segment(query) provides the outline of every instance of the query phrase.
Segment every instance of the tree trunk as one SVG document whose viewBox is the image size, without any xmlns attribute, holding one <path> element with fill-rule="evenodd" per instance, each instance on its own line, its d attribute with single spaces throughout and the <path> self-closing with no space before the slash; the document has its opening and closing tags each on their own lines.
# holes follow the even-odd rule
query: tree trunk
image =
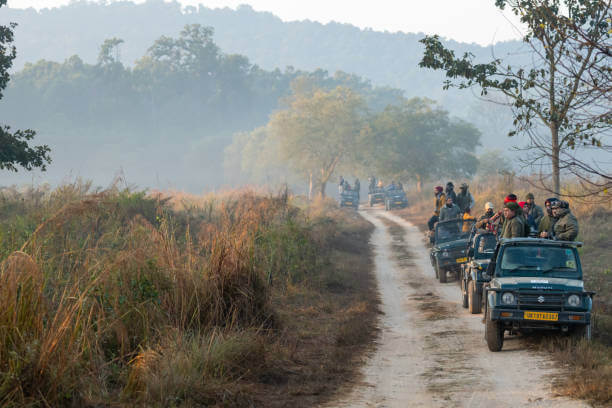
<svg viewBox="0 0 612 408">
<path fill-rule="evenodd" d="M 308 197 L 309 201 L 312 200 L 313 196 L 313 175 L 311 171 L 309 174 L 309 184 Z"/>
<path fill-rule="evenodd" d="M 560 153 L 559 142 L 558 127 L 556 123 L 551 123 L 551 150 L 552 168 L 552 172 L 553 192 L 556 197 L 560 197 L 560 164 L 559 157 Z"/>
<path fill-rule="evenodd" d="M 416 176 L 417 183 L 416 184 L 417 192 L 420 193 L 421 193 L 422 189 L 422 179 L 420 175 L 418 173 Z"/>
<path fill-rule="evenodd" d="M 321 184 L 320 192 L 320 196 L 323 198 L 325 198 L 326 194 L 325 195 L 326 186 L 327 182 L 326 181 L 322 181 Z"/>
</svg>

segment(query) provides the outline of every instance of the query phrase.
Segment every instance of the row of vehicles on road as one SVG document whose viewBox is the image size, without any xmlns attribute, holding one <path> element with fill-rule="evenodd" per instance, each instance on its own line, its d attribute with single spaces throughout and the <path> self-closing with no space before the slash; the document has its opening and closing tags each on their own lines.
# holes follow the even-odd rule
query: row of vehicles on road
<svg viewBox="0 0 612 408">
<path fill-rule="evenodd" d="M 386 211 L 398 208 L 406 208 L 408 204 L 407 196 L 403 189 L 397 189 L 389 190 L 383 188 L 371 190 L 368 196 L 368 205 L 371 207 L 377 204 L 384 204 Z M 340 193 L 340 207 L 350 207 L 358 210 L 359 202 L 359 193 L 355 190 L 345 190 Z"/>
<path fill-rule="evenodd" d="M 405 208 L 408 206 L 408 202 L 406 194 L 404 190 L 399 188 L 393 189 L 376 188 L 371 190 L 368 195 L 368 202 L 370 207 L 380 203 L 384 204 L 386 212 L 387 211 L 397 208 Z"/>
<path fill-rule="evenodd" d="M 591 316 L 593 292 L 584 290 L 583 274 L 578 250 L 583 243 L 568 241 L 559 241 L 537 238 L 518 238 L 498 240 L 493 232 L 475 229 L 473 220 L 454 219 L 437 223 L 431 241 L 433 246 L 430 253 L 431 263 L 440 282 L 445 283 L 450 275 L 456 277 L 460 285 L 462 306 L 474 314 L 484 313 L 485 338 L 490 351 L 500 351 L 503 346 L 505 333 L 515 334 L 540 330 L 559 331 L 590 340 L 591 336 Z"/>
</svg>

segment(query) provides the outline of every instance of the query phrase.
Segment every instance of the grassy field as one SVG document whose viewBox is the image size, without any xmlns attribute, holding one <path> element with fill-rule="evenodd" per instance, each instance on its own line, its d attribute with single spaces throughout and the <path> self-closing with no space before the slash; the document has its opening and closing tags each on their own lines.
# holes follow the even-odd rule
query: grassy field
<svg viewBox="0 0 612 408">
<path fill-rule="evenodd" d="M 598 292 L 594 298 L 593 317 L 593 339 L 592 343 L 576 342 L 565 336 L 534 336 L 527 339 L 526 346 L 542 351 L 549 352 L 564 368 L 566 375 L 555 380 L 555 389 L 558 394 L 588 400 L 599 406 L 610 406 L 612 402 L 612 223 L 612 199 L 595 204 L 587 204 L 570 199 L 570 208 L 579 221 L 580 233 L 577 239 L 585 244 L 580 250 L 586 290 Z M 528 189 L 520 186 L 512 178 L 502 178 L 482 183 L 471 183 L 470 190 L 476 201 L 474 216 L 484 213 L 484 203 L 491 201 L 498 210 L 502 208 L 504 197 L 511 192 L 517 194 L 519 201 L 523 200 L 528 191 L 532 191 L 536 197 L 536 204 L 543 206 L 545 199 L 551 195 L 542 191 Z M 399 214 L 424 230 L 427 230 L 426 222 L 433 213 L 434 204 L 433 193 L 429 190 L 420 193 L 412 192 L 411 206 Z"/>
<path fill-rule="evenodd" d="M 371 251 L 367 242 L 373 226 L 353 213 L 336 210 L 333 203 L 323 201 L 309 205 L 299 203 L 284 192 L 271 196 L 246 191 L 199 197 L 171 194 L 152 194 L 115 189 L 94 192 L 87 184 L 72 184 L 53 191 L 0 191 L 0 404 L 7 407 L 38 406 L 309 406 L 329 399 L 342 383 L 356 376 L 356 368 L 374 335 L 378 301 L 371 273 Z"/>
</svg>

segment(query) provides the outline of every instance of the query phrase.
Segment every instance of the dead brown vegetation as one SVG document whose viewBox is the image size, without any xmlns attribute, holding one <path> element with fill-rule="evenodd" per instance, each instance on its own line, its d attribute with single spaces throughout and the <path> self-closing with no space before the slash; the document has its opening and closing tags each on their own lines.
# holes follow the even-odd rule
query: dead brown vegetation
<svg viewBox="0 0 612 408">
<path fill-rule="evenodd" d="M 292 205 L 287 194 L 265 196 L 245 191 L 226 196 L 176 199 L 117 190 L 89 193 L 89 187 L 77 184 L 35 196 L 37 201 L 27 201 L 27 196 L 5 191 L 1 198 L 0 251 L 4 259 L 0 271 L 0 399 L 2 406 L 85 406 L 114 405 L 173 406 L 230 405 L 303 406 L 329 397 L 336 385 L 354 374 L 354 359 L 360 356 L 375 329 L 376 303 L 370 272 L 369 224 L 323 203 L 302 210 Z"/>
</svg>

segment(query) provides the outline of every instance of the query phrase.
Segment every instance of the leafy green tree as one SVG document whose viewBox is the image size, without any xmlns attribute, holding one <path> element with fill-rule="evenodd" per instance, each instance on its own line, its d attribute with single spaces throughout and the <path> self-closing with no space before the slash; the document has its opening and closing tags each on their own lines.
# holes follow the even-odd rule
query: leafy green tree
<svg viewBox="0 0 612 408">
<path fill-rule="evenodd" d="M 308 176 L 309 184 L 309 196 L 313 196 L 313 191 L 316 186 L 320 195 L 325 196 L 326 185 L 339 165 L 355 159 L 356 155 L 368 133 L 365 123 L 366 115 L 366 104 L 361 96 L 349 88 L 338 87 L 329 91 L 318 89 L 313 91 L 297 92 L 290 99 L 288 108 L 273 114 L 269 124 L 271 134 L 278 140 L 280 158 L 285 161 L 297 172 Z"/>
<path fill-rule="evenodd" d="M 415 181 L 419 190 L 424 181 L 443 176 L 471 177 L 475 172 L 479 163 L 473 152 L 475 148 L 479 144 L 480 132 L 470 124 L 460 120 L 450 118 L 447 112 L 435 106 L 432 100 L 414 98 L 397 105 L 390 105 L 372 120 L 372 137 L 369 142 L 371 155 L 367 160 L 380 176 L 391 178 L 410 179 Z"/>
<path fill-rule="evenodd" d="M 428 36 L 420 41 L 427 47 L 419 66 L 446 71 L 445 89 L 455 86 L 461 89 L 476 86 L 480 87 L 483 95 L 493 90 L 503 94 L 513 109 L 515 129 L 509 134 L 523 133 L 529 137 L 528 151 L 532 153 L 523 161 L 538 164 L 548 161 L 552 172 L 551 192 L 560 195 L 560 171 L 566 170 L 584 180 L 591 180 L 592 194 L 604 191 L 612 186 L 612 177 L 597 166 L 580 159 L 573 151 L 577 147 L 601 147 L 607 150 L 604 139 L 609 136 L 612 114 L 610 100 L 611 69 L 609 63 L 610 17 L 610 0 L 496 0 L 495 4 L 501 9 L 508 7 L 520 17 L 527 30 L 523 40 L 530 48 L 531 65 L 522 66 L 518 64 L 507 65 L 499 59 L 483 64 L 474 63 L 474 56 L 468 52 L 459 58 L 442 44 L 438 36 Z M 590 177 L 593 173 L 599 177 L 597 181 Z"/>
<path fill-rule="evenodd" d="M 18 130 L 12 133 L 9 126 L 0 126 L 0 169 L 5 169 L 13 171 L 18 171 L 17 165 L 29 170 L 35 168 L 46 169 L 46 164 L 51 162 L 48 154 L 50 151 L 49 147 L 45 145 L 32 147 L 27 143 L 32 140 L 36 133 L 32 130 Z M 13 30 L 16 25 L 12 23 L 7 26 L 0 26 L 0 100 L 3 96 L 3 91 L 6 87 L 10 78 L 8 70 L 12 67 L 12 63 L 16 56 L 16 49 L 12 44 L 14 40 L 14 35 Z M 0 8 L 6 5 L 7 0 L 0 0 Z"/>
<path fill-rule="evenodd" d="M 124 40 L 114 37 L 104 41 L 100 48 L 100 51 L 98 57 L 98 65 L 112 65 L 120 63 L 120 46 L 124 41 Z"/>
</svg>

